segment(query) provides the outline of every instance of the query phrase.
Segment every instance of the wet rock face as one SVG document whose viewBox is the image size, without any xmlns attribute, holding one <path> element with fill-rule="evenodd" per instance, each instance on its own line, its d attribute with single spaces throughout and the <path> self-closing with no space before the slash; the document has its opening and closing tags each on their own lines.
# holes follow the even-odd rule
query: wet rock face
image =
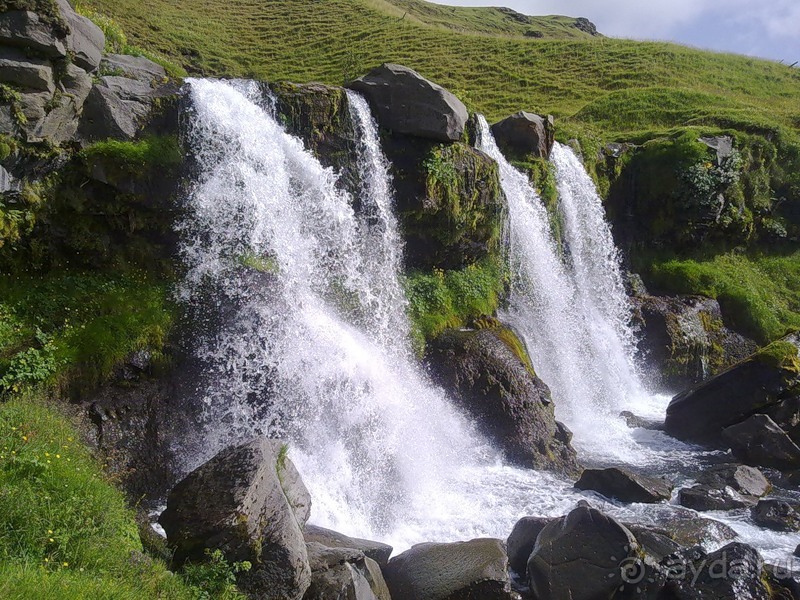
<svg viewBox="0 0 800 600">
<path fill-rule="evenodd" d="M 477 539 L 472 541 L 443 544 L 431 543 L 419 544 L 390 560 L 384 572 L 392 600 L 453 600 L 457 598 L 479 598 L 483 600 L 513 600 L 507 568 L 508 562 L 503 542 L 495 539 Z"/>
<path fill-rule="evenodd" d="M 388 562 L 393 550 L 392 546 L 378 542 L 350 537 L 340 533 L 321 527 L 313 525 L 307 525 L 302 532 L 307 543 L 318 543 L 329 548 L 343 548 L 354 549 L 362 553 L 368 558 L 373 560 L 382 567 L 385 567 Z"/>
<path fill-rule="evenodd" d="M 751 516 L 756 524 L 763 527 L 777 531 L 790 532 L 800 531 L 800 503 L 774 499 L 759 500 L 758 504 L 751 509 Z"/>
<path fill-rule="evenodd" d="M 524 347 L 510 329 L 501 327 L 492 329 L 466 330 L 448 330 L 429 344 L 426 358 L 435 381 L 447 390 L 476 421 L 486 435 L 501 447 L 510 461 L 525 467 L 551 470 L 567 474 L 577 472 L 576 455 L 569 442 L 571 437 L 567 429 L 556 422 L 549 388 L 536 376 Z"/>
<path fill-rule="evenodd" d="M 635 314 L 642 333 L 639 344 L 639 349 L 659 388 L 669 391 L 681 390 L 697 384 L 742 360 L 757 350 L 757 345 L 752 341 L 725 327 L 718 301 L 700 296 L 655 296 L 644 294 L 633 297 Z"/>
<path fill-rule="evenodd" d="M 450 92 L 438 85 L 426 79 L 413 70 L 403 66 L 388 63 L 376 68 L 366 75 L 347 85 L 366 96 L 381 127 L 396 133 L 405 134 L 437 141 L 452 142 L 461 140 L 468 117 L 468 111 L 462 102 Z"/>
<path fill-rule="evenodd" d="M 517 522 L 508 538 L 506 543 L 509 560 L 509 567 L 515 571 L 520 576 L 525 577 L 527 573 L 527 562 L 536 544 L 536 540 L 539 534 L 552 519 L 541 517 L 524 517 Z"/>
</svg>

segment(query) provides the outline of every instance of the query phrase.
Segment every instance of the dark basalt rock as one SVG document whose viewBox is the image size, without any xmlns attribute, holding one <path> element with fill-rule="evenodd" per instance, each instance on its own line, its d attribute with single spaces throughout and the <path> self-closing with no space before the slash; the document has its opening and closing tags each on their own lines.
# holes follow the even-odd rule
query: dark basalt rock
<svg viewBox="0 0 800 600">
<path fill-rule="evenodd" d="M 637 541 L 646 554 L 651 557 L 656 561 L 661 561 L 666 557 L 673 554 L 681 549 L 681 545 L 674 541 L 666 530 L 635 524 L 625 523 L 624 525 L 633 533 Z"/>
<path fill-rule="evenodd" d="M 685 488 L 680 490 L 678 496 L 678 503 L 688 508 L 699 511 L 732 510 L 751 506 L 755 500 L 745 498 L 736 492 L 728 488 L 717 488 L 706 485 L 697 485 L 690 488 Z"/>
<path fill-rule="evenodd" d="M 366 75 L 349 83 L 348 87 L 365 94 L 381 127 L 396 133 L 405 134 L 443 142 L 452 142 L 461 140 L 468 117 L 467 109 L 459 99 L 447 90 L 423 77 L 412 69 L 399 65 L 386 63 L 374 69 Z"/>
<path fill-rule="evenodd" d="M 527 573 L 527 563 L 531 553 L 535 546 L 537 537 L 544 527 L 553 519 L 541 517 L 524 517 L 516 523 L 509 536 L 506 543 L 509 562 L 509 567 L 515 571 L 520 576 L 525 577 Z"/>
<path fill-rule="evenodd" d="M 649 419 L 636 415 L 630 411 L 623 411 L 619 414 L 625 421 L 626 425 L 630 428 L 634 429 L 639 428 L 657 431 L 663 430 L 663 422 L 652 419 Z"/>
<path fill-rule="evenodd" d="M 8 11 L 0 14 L 0 44 L 20 48 L 28 48 L 35 51 L 45 58 L 62 58 L 66 56 L 67 52 L 65 41 L 68 32 L 61 26 L 55 26 L 42 20 L 36 13 L 29 11 Z"/>
<path fill-rule="evenodd" d="M 384 572 L 392 600 L 454 600 L 458 599 L 511 600 L 515 597 L 511 591 L 510 580 L 507 572 L 508 562 L 503 542 L 495 539 L 478 539 L 467 542 L 447 543 L 427 543 L 415 545 L 409 550 L 391 559 Z"/>
<path fill-rule="evenodd" d="M 654 383 L 662 389 L 671 391 L 685 389 L 721 372 L 727 368 L 751 355 L 757 348 L 755 342 L 749 340 L 725 327 L 718 301 L 700 296 L 655 296 L 644 294 L 633 298 L 636 319 L 641 330 L 639 349 L 651 372 L 657 373 L 657 379 Z"/>
<path fill-rule="evenodd" d="M 592 508 L 580 506 L 567 515 L 548 524 L 540 533 L 527 565 L 530 587 L 535 597 L 556 600 L 594 600 L 598 598 L 610 598 L 623 584 L 620 564 L 627 559 L 634 559 L 637 555 L 638 545 L 632 533 L 617 521 Z"/>
<path fill-rule="evenodd" d="M 735 464 L 721 464 L 704 469 L 696 478 L 699 483 L 719 488 L 730 487 L 734 490 L 747 496 L 758 497 L 765 495 L 771 489 L 771 485 L 761 471 L 753 467 Z"/>
<path fill-rule="evenodd" d="M 800 504 L 776 499 L 764 499 L 759 501 L 757 505 L 751 508 L 751 516 L 754 522 L 759 526 L 778 531 L 783 531 L 787 532 L 800 531 Z"/>
<path fill-rule="evenodd" d="M 318 543 L 329 548 L 348 548 L 357 550 L 361 552 L 367 557 L 373 560 L 382 567 L 385 567 L 393 550 L 391 546 L 378 542 L 350 537 L 340 533 L 321 527 L 313 525 L 307 525 L 303 532 L 304 537 L 307 543 Z"/>
<path fill-rule="evenodd" d="M 667 534 L 670 538 L 681 546 L 688 548 L 696 546 L 703 546 L 716 543 L 733 541 L 739 536 L 732 528 L 718 521 L 698 516 L 694 511 L 678 507 L 670 507 L 669 512 L 662 513 L 655 516 L 655 522 L 659 531 Z"/>
<path fill-rule="evenodd" d="M 588 19 L 584 17 L 579 17 L 574 22 L 573 26 L 578 29 L 593 36 L 600 36 L 600 35 L 594 23 L 593 23 Z"/>
<path fill-rule="evenodd" d="M 660 598 L 674 598 L 682 600 L 727 599 L 767 600 L 771 596 L 762 579 L 762 561 L 757 551 L 751 547 L 740 543 L 732 543 L 717 551 L 692 562 L 687 569 L 682 565 L 674 565 L 668 573 L 664 590 Z"/>
<path fill-rule="evenodd" d="M 448 330 L 428 344 L 426 358 L 435 382 L 445 388 L 475 420 L 486 434 L 500 446 L 510 461 L 524 467 L 550 470 L 569 474 L 577 471 L 576 455 L 569 442 L 570 433 L 556 421 L 549 389 L 535 374 L 524 346 L 509 328 L 501 327 L 473 330 Z"/>
<path fill-rule="evenodd" d="M 283 453 L 284 443 L 259 437 L 250 442 L 227 449 L 191 473 L 174 487 L 169 495 L 166 509 L 158 520 L 166 531 L 168 542 L 175 550 L 175 561 L 180 564 L 187 560 L 202 560 L 206 549 L 220 549 L 228 561 L 251 561 L 253 570 L 239 575 L 238 584 L 246 593 L 259 597 L 300 600 L 310 584 L 311 575 L 305 542 L 301 533 L 302 519 L 307 517 L 310 498 L 293 465 Z"/>
<path fill-rule="evenodd" d="M 795 469 L 800 467 L 800 448 L 769 416 L 762 414 L 756 414 L 741 422 L 724 429 L 721 436 L 730 446 L 735 456 L 749 464 L 760 465 L 782 469 Z"/>
<path fill-rule="evenodd" d="M 773 418 L 779 427 L 785 425 L 795 436 L 800 433 L 792 429 L 800 416 L 800 366 L 797 355 L 798 336 L 793 334 L 769 346 L 724 372 L 698 385 L 675 396 L 667 409 L 665 424 L 666 432 L 680 439 L 699 442 L 721 444 L 723 440 L 723 430 L 746 420 L 756 414 L 765 414 Z"/>
<path fill-rule="evenodd" d="M 665 480 L 644 476 L 623 468 L 614 467 L 605 469 L 585 469 L 575 485 L 577 489 L 595 491 L 608 498 L 615 499 L 626 502 L 653 503 L 671 499 L 672 484 Z"/>
<path fill-rule="evenodd" d="M 542 116 L 524 111 L 520 111 L 492 125 L 491 130 L 500 150 L 507 156 L 520 159 L 541 158 L 548 159 L 555 140 L 555 129 L 552 116 Z"/>
</svg>

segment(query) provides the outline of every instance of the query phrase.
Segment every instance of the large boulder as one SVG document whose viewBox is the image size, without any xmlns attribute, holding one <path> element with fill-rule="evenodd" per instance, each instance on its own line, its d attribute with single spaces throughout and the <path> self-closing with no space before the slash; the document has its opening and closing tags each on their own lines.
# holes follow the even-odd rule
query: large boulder
<svg viewBox="0 0 800 600">
<path fill-rule="evenodd" d="M 758 348 L 754 342 L 730 330 L 724 325 L 719 304 L 716 300 L 700 296 L 657 296 L 642 294 L 633 298 L 636 319 L 641 331 L 639 348 L 650 372 L 655 375 L 655 383 L 659 388 L 671 391 L 682 390 L 697 384 L 751 355 Z"/>
<path fill-rule="evenodd" d="M 468 117 L 468 111 L 462 102 L 450 92 L 438 85 L 426 79 L 412 69 L 399 65 L 386 63 L 376 68 L 364 76 L 351 82 L 348 87 L 364 94 L 371 106 L 381 127 L 396 133 L 406 134 L 438 141 L 451 142 L 461 140 Z"/>
<path fill-rule="evenodd" d="M 657 527 L 660 531 L 667 533 L 670 538 L 681 546 L 687 548 L 696 546 L 707 547 L 713 547 L 723 543 L 734 541 L 739 535 L 729 526 L 719 521 L 698 516 L 696 512 L 684 508 L 669 506 L 670 510 L 655 515 L 654 520 Z"/>
<path fill-rule="evenodd" d="M 722 488 L 718 488 L 706 485 L 696 485 L 689 488 L 684 488 L 678 491 L 678 504 L 697 511 L 711 511 L 720 510 L 724 511 L 744 508 L 752 505 L 755 500 L 745 498 L 737 492 L 728 487 Z"/>
<path fill-rule="evenodd" d="M 780 469 L 796 469 L 800 467 L 800 447 L 766 414 L 755 414 L 744 421 L 728 427 L 723 430 L 722 437 L 727 442 L 735 456 L 747 463 Z"/>
<path fill-rule="evenodd" d="M 474 598 L 484 600 L 511 600 L 514 596 L 511 591 L 509 576 L 507 572 L 508 562 L 503 542 L 496 539 L 478 539 L 465 542 L 419 544 L 391 559 L 384 572 L 392 600 L 450 600 Z"/>
<path fill-rule="evenodd" d="M 313 525 L 307 525 L 303 532 L 304 537 L 307 543 L 318 543 L 329 548 L 346 548 L 358 550 L 384 568 L 388 562 L 393 550 L 392 546 L 378 542 L 357 538 L 353 538 L 332 530 Z"/>
<path fill-rule="evenodd" d="M 496 123 L 491 127 L 492 133 L 500 149 L 507 157 L 527 159 L 531 157 L 548 159 L 555 140 L 555 130 L 552 116 L 545 117 L 524 111 L 520 111 Z"/>
<path fill-rule="evenodd" d="M 34 12 L 28 11 L 7 11 L 0 14 L 0 44 L 3 45 L 29 49 L 34 51 L 44 58 L 64 58 L 67 54 L 67 48 L 65 42 L 68 31 L 65 23 L 51 21 Z"/>
<path fill-rule="evenodd" d="M 78 66 L 88 72 L 92 72 L 99 66 L 105 45 L 105 36 L 102 30 L 89 19 L 76 13 L 72 8 L 67 0 L 57 0 L 60 11 L 69 28 L 69 33 L 66 39 L 66 45 L 71 54 L 73 62 Z"/>
<path fill-rule="evenodd" d="M 800 360 L 798 356 L 798 334 L 792 334 L 770 345 L 724 372 L 675 396 L 669 405 L 666 414 L 665 431 L 676 438 L 690 441 L 721 444 L 723 440 L 723 430 L 746 420 L 756 413 L 770 416 L 796 443 L 800 438 L 800 432 L 797 428 L 800 421 Z"/>
<path fill-rule="evenodd" d="M 448 330 L 428 344 L 427 361 L 435 381 L 447 390 L 475 420 L 486 434 L 502 449 L 510 461 L 523 467 L 552 470 L 563 473 L 573 473 L 577 470 L 576 455 L 570 444 L 571 433 L 555 420 L 553 404 L 548 386 L 536 376 L 524 345 L 510 328 L 498 325 L 475 330 Z"/>
<path fill-rule="evenodd" d="M 606 497 L 624 502 L 653 503 L 671 499 L 672 484 L 663 479 L 648 477 L 623 468 L 614 467 L 603 469 L 585 469 L 580 478 L 575 484 L 576 489 L 596 491 Z"/>
<path fill-rule="evenodd" d="M 169 494 L 166 508 L 159 520 L 167 535 L 168 544 L 175 550 L 175 562 L 202 560 L 206 549 L 221 549 L 228 561 L 251 561 L 253 570 L 240 574 L 238 584 L 248 593 L 260 598 L 301 599 L 310 584 L 310 570 L 305 542 L 298 519 L 307 516 L 307 510 L 296 508 L 297 503 L 309 503 L 308 495 L 293 465 L 286 456 L 286 445 L 281 441 L 258 438 L 252 441 L 223 451 L 179 482 Z"/>
<path fill-rule="evenodd" d="M 527 565 L 530 587 L 535 597 L 553 600 L 594 600 L 598 598 L 609 598 L 624 584 L 621 566 L 629 559 L 635 559 L 639 547 L 632 533 L 623 525 L 593 508 L 579 506 L 567 515 L 548 524 L 540 533 Z"/>
</svg>

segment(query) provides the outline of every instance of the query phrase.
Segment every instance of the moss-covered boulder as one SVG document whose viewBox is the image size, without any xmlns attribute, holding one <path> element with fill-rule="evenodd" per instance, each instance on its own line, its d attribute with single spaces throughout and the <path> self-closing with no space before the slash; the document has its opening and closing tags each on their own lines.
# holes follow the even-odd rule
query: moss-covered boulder
<svg viewBox="0 0 800 600">
<path fill-rule="evenodd" d="M 671 435 L 686 440 L 719 444 L 724 444 L 724 430 L 746 421 L 755 415 L 766 415 L 796 444 L 800 439 L 800 361 L 798 357 L 799 334 L 793 334 L 770 345 L 724 372 L 674 397 L 667 410 L 665 429 Z"/>
<path fill-rule="evenodd" d="M 397 208 L 406 240 L 406 262 L 409 269 L 457 269 L 496 253 L 499 248 L 505 204 L 499 180 L 498 166 L 491 158 L 464 143 L 440 144 L 409 136 L 390 135 L 385 138 L 385 149 L 393 169 Z"/>
<path fill-rule="evenodd" d="M 573 475 L 577 470 L 576 455 L 570 444 L 571 434 L 563 425 L 555 420 L 553 404 L 548 386 L 536 376 L 525 346 L 510 328 L 491 320 L 484 328 L 468 330 L 448 330 L 429 343 L 426 358 L 435 381 L 451 394 L 458 404 L 475 419 L 482 431 L 501 448 L 511 462 L 525 467 L 549 470 Z"/>
<path fill-rule="evenodd" d="M 308 149 L 310 149 L 323 165 L 332 167 L 339 172 L 349 173 L 351 166 L 352 157 L 351 152 L 355 143 L 355 132 L 349 111 L 346 92 L 343 88 L 316 83 L 300 84 L 282 82 L 269 84 L 268 89 L 274 97 L 278 116 L 288 132 L 301 138 Z"/>
</svg>

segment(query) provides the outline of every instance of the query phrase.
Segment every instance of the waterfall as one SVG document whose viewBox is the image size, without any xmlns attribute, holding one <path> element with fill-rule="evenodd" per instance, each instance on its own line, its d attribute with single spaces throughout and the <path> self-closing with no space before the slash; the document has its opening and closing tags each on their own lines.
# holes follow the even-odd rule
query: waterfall
<svg viewBox="0 0 800 600">
<path fill-rule="evenodd" d="M 183 258 L 188 271 L 180 295 L 188 303 L 202 302 L 210 293 L 218 297 L 225 317 L 220 328 L 200 343 L 197 352 L 211 371 L 198 395 L 206 410 L 202 449 L 188 469 L 231 442 L 256 433 L 290 439 L 290 452 L 313 496 L 315 522 L 357 534 L 387 539 L 417 514 L 442 514 L 453 476 L 462 467 L 493 460 L 494 454 L 417 367 L 409 344 L 404 297 L 399 277 L 402 248 L 392 208 L 390 177 L 366 103 L 356 95 L 348 96 L 358 136 L 359 202 L 338 187 L 336 173 L 322 167 L 297 139 L 287 134 L 260 101 L 261 89 L 256 84 L 195 80 L 189 81 L 192 119 L 187 136 L 200 173 L 186 201 L 186 219 L 180 228 Z M 242 265 L 260 266 L 262 272 Z"/>
<path fill-rule="evenodd" d="M 526 175 L 512 166 L 501 153 L 484 118 L 479 118 L 478 147 L 499 163 L 501 184 L 508 200 L 508 216 L 505 234 L 512 277 L 508 306 L 503 316 L 521 332 L 531 352 L 537 371 L 553 392 L 558 416 L 575 431 L 575 445 L 593 456 L 620 457 L 631 451 L 629 446 L 608 443 L 609 427 L 623 438 L 627 432 L 617 416 L 643 395 L 632 361 L 633 339 L 628 322 L 630 315 L 621 276 L 619 260 L 599 197 L 579 162 L 569 149 L 557 143 L 553 152 L 559 196 L 559 208 L 564 226 L 564 257 L 553 235 L 546 208 Z"/>
</svg>

